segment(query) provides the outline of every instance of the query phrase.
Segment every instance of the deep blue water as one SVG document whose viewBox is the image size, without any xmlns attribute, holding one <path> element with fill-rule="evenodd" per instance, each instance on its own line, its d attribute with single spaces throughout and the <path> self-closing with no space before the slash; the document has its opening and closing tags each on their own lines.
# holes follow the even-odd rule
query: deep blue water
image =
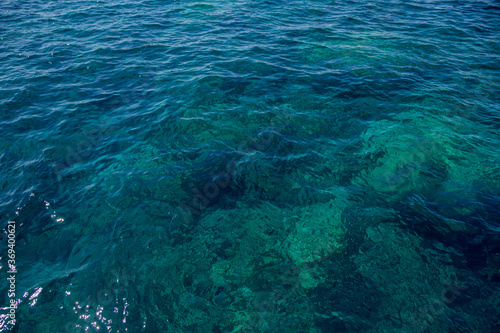
<svg viewBox="0 0 500 333">
<path fill-rule="evenodd" d="M 500 3 L 496 1 L 323 1 L 67 1 L 2 1 L 0 5 L 0 213 L 3 232 L 0 242 L 0 331 L 35 332 L 500 332 Z M 15 224 L 15 297 L 9 294 L 9 224 Z M 16 302 L 15 323 L 7 316 L 11 299 Z"/>
</svg>

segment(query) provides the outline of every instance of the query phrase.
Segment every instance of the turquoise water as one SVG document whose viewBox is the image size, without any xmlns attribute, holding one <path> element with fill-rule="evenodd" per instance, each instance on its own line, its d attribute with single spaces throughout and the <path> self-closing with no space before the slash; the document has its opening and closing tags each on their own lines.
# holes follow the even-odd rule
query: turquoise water
<svg viewBox="0 0 500 333">
<path fill-rule="evenodd" d="M 5 230 L 1 240 L 0 331 L 31 332 L 489 332 L 500 331 L 500 104 L 500 4 L 496 1 L 204 1 L 2 1 L 0 12 L 0 163 L 0 212 Z M 9 296 L 8 221 L 15 222 L 15 297 Z M 7 316 L 11 299 L 17 303 L 14 327 Z"/>
</svg>

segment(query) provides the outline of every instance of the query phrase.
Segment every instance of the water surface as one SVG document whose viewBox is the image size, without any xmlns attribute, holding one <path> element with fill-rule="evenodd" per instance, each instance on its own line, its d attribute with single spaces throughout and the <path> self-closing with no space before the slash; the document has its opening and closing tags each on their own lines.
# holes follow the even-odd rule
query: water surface
<svg viewBox="0 0 500 333">
<path fill-rule="evenodd" d="M 3 314 L 0 331 L 31 332 L 492 332 L 499 330 L 500 201 L 499 6 L 497 1 L 174 1 L 3 1 L 0 13 L 0 122 L 1 202 L 2 227 L 10 220 L 16 222 L 16 327 Z M 2 260 L 0 292 L 3 307 L 9 304 L 7 277 L 7 231 L 0 246 Z"/>
</svg>

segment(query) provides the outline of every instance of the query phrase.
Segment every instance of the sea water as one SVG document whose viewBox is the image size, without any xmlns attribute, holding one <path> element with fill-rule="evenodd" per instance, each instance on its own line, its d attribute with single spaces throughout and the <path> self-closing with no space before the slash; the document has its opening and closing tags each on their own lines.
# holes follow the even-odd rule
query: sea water
<svg viewBox="0 0 500 333">
<path fill-rule="evenodd" d="M 221 1 L 73 1 L 5 1 L 0 8 L 0 163 L 0 211 L 3 231 L 0 248 L 0 331 L 29 332 L 492 332 L 500 330 L 500 219 L 500 88 L 500 4 L 496 1 L 387 0 Z"/>
</svg>

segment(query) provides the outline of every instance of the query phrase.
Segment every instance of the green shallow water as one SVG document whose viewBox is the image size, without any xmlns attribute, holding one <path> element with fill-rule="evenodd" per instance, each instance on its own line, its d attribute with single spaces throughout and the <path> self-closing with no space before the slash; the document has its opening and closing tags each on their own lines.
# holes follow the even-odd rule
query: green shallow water
<svg viewBox="0 0 500 333">
<path fill-rule="evenodd" d="M 499 22 L 500 8 L 496 1 L 234 1 L 121 1 L 3 2 L 0 11 L 0 102 L 1 222 L 5 230 L 0 241 L 0 331 L 27 332 L 492 332 L 499 331 L 500 293 L 500 197 Z M 15 223 L 15 295 L 10 297 L 9 268 L 8 221 Z M 15 326 L 8 316 L 10 300 L 16 301 Z"/>
</svg>

